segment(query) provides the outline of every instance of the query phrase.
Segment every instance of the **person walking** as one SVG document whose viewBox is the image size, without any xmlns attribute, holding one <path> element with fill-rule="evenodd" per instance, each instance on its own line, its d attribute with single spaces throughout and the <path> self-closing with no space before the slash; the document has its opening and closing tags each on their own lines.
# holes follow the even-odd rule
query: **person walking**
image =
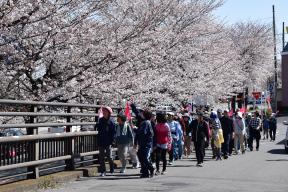
<svg viewBox="0 0 288 192">
<path fill-rule="evenodd" d="M 99 149 L 99 154 L 100 172 L 100 176 L 106 176 L 105 156 L 108 159 L 110 167 L 110 173 L 113 174 L 114 172 L 114 165 L 112 157 L 112 145 L 115 140 L 115 135 L 116 131 L 115 124 L 111 119 L 111 116 L 113 112 L 111 108 L 106 106 L 107 107 L 102 107 L 103 117 L 99 119 L 98 127 L 97 129 L 98 133 L 97 138 L 97 142 Z"/>
<path fill-rule="evenodd" d="M 269 137 L 268 139 L 269 127 L 270 122 L 269 124 L 269 119 L 265 114 L 263 117 L 263 140 L 267 139 L 268 141 Z"/>
<path fill-rule="evenodd" d="M 245 150 L 246 150 L 248 149 L 249 141 L 250 130 L 249 129 L 249 125 L 252 118 L 252 113 L 247 113 L 245 118 L 245 122 L 246 132 L 244 140 L 245 146 Z"/>
<path fill-rule="evenodd" d="M 224 144 L 223 132 L 221 127 L 221 123 L 219 119 L 218 118 L 217 113 L 214 111 L 212 111 L 210 115 L 212 131 L 212 140 L 211 145 L 213 146 L 212 148 L 213 152 L 213 156 L 217 157 L 216 158 L 216 160 L 222 160 L 221 153 L 221 146 L 223 142 Z"/>
<path fill-rule="evenodd" d="M 154 169 L 151 162 L 150 157 L 151 149 L 152 151 L 154 132 L 153 134 L 153 129 L 151 123 L 152 113 L 149 109 L 145 109 L 145 110 L 141 112 L 137 108 L 136 106 L 132 101 L 131 106 L 132 110 L 135 115 L 136 115 L 137 121 L 139 125 L 138 129 L 134 131 L 136 134 L 134 140 L 134 147 L 136 150 L 138 146 L 138 150 L 137 154 L 141 165 L 141 174 L 140 178 L 146 178 L 153 177 L 154 173 Z"/>
<path fill-rule="evenodd" d="M 273 113 L 272 114 L 269 121 L 269 132 L 271 141 L 275 141 L 276 137 L 277 123 L 276 115 L 277 114 Z"/>
<path fill-rule="evenodd" d="M 184 142 L 184 154 L 187 158 L 190 156 L 192 149 L 191 151 L 192 135 L 192 131 L 190 127 L 190 123 L 191 123 L 190 117 L 188 113 L 186 113 L 182 116 L 183 120 L 183 126 Z"/>
<path fill-rule="evenodd" d="M 259 151 L 259 142 L 261 138 L 261 119 L 259 118 L 259 114 L 256 110 L 256 112 L 254 112 L 254 116 L 253 117 L 250 121 L 249 126 L 249 144 L 250 151 L 253 151 L 253 144 L 254 138 L 256 141 L 256 150 Z"/>
<path fill-rule="evenodd" d="M 169 165 L 173 165 L 174 161 L 178 159 L 178 141 L 180 138 L 179 134 L 179 130 L 180 128 L 178 123 L 173 119 L 175 113 L 169 112 L 167 114 L 167 122 L 169 126 L 172 138 L 172 143 L 171 150 L 169 152 Z"/>
<path fill-rule="evenodd" d="M 134 141 L 129 147 L 129 151 L 128 151 L 132 164 L 132 168 L 135 169 L 139 168 L 140 166 L 137 154 L 137 150 L 133 147 Z M 132 117 L 130 122 L 131 130 L 132 128 L 133 139 L 135 138 L 136 132 L 136 130 L 139 128 L 135 125 L 139 123 L 137 123 L 135 118 L 133 117 Z"/>
<path fill-rule="evenodd" d="M 161 174 L 164 175 L 166 172 L 167 161 L 166 156 L 169 145 L 171 145 L 172 139 L 170 129 L 167 123 L 166 115 L 163 113 L 157 113 L 156 117 L 157 121 L 156 128 L 155 127 L 156 135 L 156 147 L 157 145 L 156 152 L 156 171 L 155 175 L 159 175 L 160 173 L 160 160 L 162 160 L 163 164 L 163 166 Z"/>
<path fill-rule="evenodd" d="M 183 129 L 181 123 L 181 118 L 183 118 L 179 115 L 180 116 L 176 115 L 175 114 L 174 119 L 177 125 L 178 129 L 177 129 L 179 137 L 178 141 L 177 142 L 177 159 L 182 159 L 183 151 L 184 144 L 184 140 Z"/>
<path fill-rule="evenodd" d="M 237 113 L 233 120 L 234 130 L 234 146 L 235 154 L 237 155 L 239 152 L 240 151 L 239 146 L 240 146 L 242 154 L 246 153 L 245 152 L 244 143 L 244 137 L 246 128 L 245 127 L 245 122 L 243 118 L 243 114 L 241 112 L 237 112 Z"/>
<path fill-rule="evenodd" d="M 156 147 L 157 149 L 156 144 L 156 112 L 152 112 L 151 124 L 153 131 L 154 134 L 153 139 L 153 143 L 150 156 L 151 162 L 153 167 L 155 168 L 156 164 Z"/>
<path fill-rule="evenodd" d="M 129 146 L 133 141 L 133 136 L 130 125 L 126 121 L 127 119 L 125 115 L 121 113 L 117 115 L 117 121 L 118 123 L 116 127 L 116 142 L 118 151 L 117 152 L 119 158 L 122 165 L 122 167 L 120 171 L 120 173 L 125 173 L 127 161 L 127 155 Z"/>
<path fill-rule="evenodd" d="M 209 141 L 208 124 L 205 122 L 203 116 L 205 115 L 201 112 L 198 113 L 198 117 L 195 121 L 194 119 L 191 124 L 190 124 L 192 132 L 192 140 L 194 143 L 194 145 L 196 153 L 197 163 L 196 165 L 200 167 L 202 167 L 203 166 L 204 158 L 205 143 L 209 143 Z"/>
<path fill-rule="evenodd" d="M 224 159 L 227 159 L 229 154 L 230 142 L 231 139 L 233 135 L 233 121 L 229 116 L 229 112 L 228 110 L 224 110 L 224 116 L 220 119 L 221 125 L 223 131 L 224 143 L 222 145 L 222 152 Z"/>
</svg>

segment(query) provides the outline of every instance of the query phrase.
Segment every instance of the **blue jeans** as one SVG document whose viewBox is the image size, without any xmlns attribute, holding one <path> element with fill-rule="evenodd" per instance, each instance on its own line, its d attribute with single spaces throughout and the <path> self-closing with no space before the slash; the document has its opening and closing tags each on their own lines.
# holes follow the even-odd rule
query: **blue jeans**
<svg viewBox="0 0 288 192">
<path fill-rule="evenodd" d="M 172 147 L 170 151 L 169 152 L 169 161 L 172 162 L 176 159 L 178 159 L 179 155 L 178 157 L 178 141 L 175 139 L 173 139 L 172 142 Z"/>
<path fill-rule="evenodd" d="M 178 148 L 178 158 L 181 158 L 183 154 L 183 148 L 182 141 L 180 138 L 177 142 Z"/>
<path fill-rule="evenodd" d="M 138 150 L 137 154 L 141 165 L 141 172 L 143 176 L 149 176 L 149 171 L 152 172 L 154 171 L 154 169 L 152 165 L 150 160 L 150 156 L 151 148 L 149 147 L 140 147 Z"/>
</svg>

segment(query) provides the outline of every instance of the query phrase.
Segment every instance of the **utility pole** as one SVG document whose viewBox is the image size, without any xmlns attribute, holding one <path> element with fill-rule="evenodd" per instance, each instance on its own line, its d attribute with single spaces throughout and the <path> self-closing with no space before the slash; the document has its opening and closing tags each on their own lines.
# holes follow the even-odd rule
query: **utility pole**
<svg viewBox="0 0 288 192">
<path fill-rule="evenodd" d="M 283 22 L 282 31 L 282 41 L 283 49 L 281 50 L 284 50 L 285 44 L 285 22 Z"/>
<path fill-rule="evenodd" d="M 275 8 L 273 4 L 272 8 L 273 14 L 273 36 L 274 52 L 274 68 L 275 72 L 274 70 L 275 75 L 274 80 L 274 102 L 273 111 L 276 112 L 277 112 L 277 88 L 278 86 L 277 75 L 278 77 L 277 73 L 278 69 L 277 71 L 277 56 L 276 39 L 276 32 L 275 15 Z"/>
</svg>

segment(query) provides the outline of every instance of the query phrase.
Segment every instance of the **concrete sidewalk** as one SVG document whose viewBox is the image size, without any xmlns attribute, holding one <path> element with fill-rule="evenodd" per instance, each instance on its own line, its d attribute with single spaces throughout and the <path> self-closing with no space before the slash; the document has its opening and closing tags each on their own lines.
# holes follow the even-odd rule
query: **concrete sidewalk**
<svg viewBox="0 0 288 192">
<path fill-rule="evenodd" d="M 144 179 L 139 179 L 139 170 L 128 170 L 126 174 L 117 173 L 103 178 L 98 177 L 80 178 L 77 181 L 69 183 L 52 190 L 44 190 L 40 192 L 69 192 L 116 191 L 120 192 L 137 191 L 175 191 L 179 192 L 186 191 L 205 192 L 209 191 L 218 192 L 228 191 L 239 192 L 247 191 L 260 192 L 287 192 L 288 188 L 288 178 L 287 174 L 288 162 L 288 156 L 285 152 L 283 145 L 281 141 L 284 137 L 284 132 L 286 128 L 282 125 L 283 118 L 279 118 L 277 141 L 273 142 L 266 140 L 261 140 L 260 151 L 247 152 L 243 155 L 236 155 L 231 157 L 227 160 L 217 161 L 211 159 L 211 150 L 207 151 L 206 161 L 204 163 L 204 167 L 197 167 L 194 153 L 191 158 L 178 161 L 172 166 L 167 168 L 167 174 L 162 176 L 155 176 L 154 178 Z"/>
<path fill-rule="evenodd" d="M 0 192 L 21 192 L 25 191 L 40 192 L 83 192 L 96 191 L 100 192 L 115 191 L 123 192 L 134 191 L 189 191 L 205 192 L 209 191 L 218 192 L 228 191 L 239 192 L 247 191 L 260 192 L 283 192 L 288 190 L 288 178 L 287 174 L 288 162 L 288 154 L 285 153 L 284 147 L 281 142 L 284 137 L 286 128 L 281 122 L 287 117 L 282 117 L 278 119 L 278 128 L 276 142 L 271 142 L 267 140 L 261 140 L 260 151 L 247 152 L 243 155 L 234 155 L 227 160 L 217 161 L 211 159 L 211 150 L 207 150 L 206 160 L 203 167 L 196 167 L 196 161 L 194 152 L 190 158 L 176 161 L 174 165 L 167 168 L 167 174 L 147 179 L 140 179 L 139 170 L 130 169 L 124 174 L 120 174 L 118 169 L 114 175 L 107 175 L 107 177 L 97 177 L 98 173 L 94 170 L 90 171 L 90 177 L 83 177 L 83 171 L 77 176 L 70 179 L 68 174 L 73 172 L 62 172 L 51 176 L 56 181 L 56 185 L 52 185 L 52 189 L 43 190 L 39 190 L 39 185 L 48 185 L 50 180 L 46 181 L 43 177 L 39 180 L 30 180 L 9 184 L 15 188 L 10 188 L 9 185 L 0 186 Z M 28 183 L 32 181 L 33 185 Z"/>
</svg>

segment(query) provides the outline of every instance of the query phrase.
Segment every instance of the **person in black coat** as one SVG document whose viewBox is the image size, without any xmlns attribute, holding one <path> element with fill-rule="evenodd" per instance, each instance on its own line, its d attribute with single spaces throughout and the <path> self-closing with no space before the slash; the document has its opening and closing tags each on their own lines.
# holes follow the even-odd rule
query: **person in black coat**
<svg viewBox="0 0 288 192">
<path fill-rule="evenodd" d="M 273 112 L 269 120 L 269 133 L 271 141 L 275 141 L 276 135 L 277 124 L 277 120 L 275 116 L 277 115 L 274 113 Z"/>
<path fill-rule="evenodd" d="M 150 160 L 150 154 L 152 150 L 153 144 L 153 140 L 154 134 L 151 122 L 152 114 L 152 112 L 148 110 L 143 110 L 145 111 L 141 112 L 137 109 L 136 105 L 132 103 L 131 106 L 133 112 L 136 116 L 138 123 L 139 127 L 138 128 L 135 132 L 136 133 L 134 141 L 134 148 L 137 148 L 138 145 L 138 150 L 137 154 L 141 165 L 141 178 L 148 178 L 149 176 L 149 170 L 150 172 L 150 176 L 153 177 L 154 173 L 154 169 Z"/>
<path fill-rule="evenodd" d="M 106 176 L 105 157 L 108 159 L 110 167 L 110 173 L 114 173 L 114 165 L 112 157 L 112 145 L 115 140 L 116 133 L 116 129 L 115 124 L 111 119 L 112 109 L 109 107 L 103 107 L 102 109 L 103 113 L 103 117 L 99 119 L 97 131 L 98 131 L 97 139 L 97 143 L 99 148 L 99 155 L 100 171 L 101 175 L 99 176 Z"/>
<path fill-rule="evenodd" d="M 230 144 L 230 142 L 233 136 L 233 120 L 230 118 L 229 117 L 228 110 L 224 110 L 224 115 L 220 120 L 223 132 L 224 142 L 222 145 L 222 151 L 224 159 L 227 159 L 229 154 L 230 148 L 229 150 Z"/>
<path fill-rule="evenodd" d="M 204 160 L 204 156 L 205 144 L 208 143 L 209 143 L 209 138 L 208 125 L 204 120 L 203 115 L 205 115 L 201 112 L 199 112 L 198 115 L 198 119 L 192 121 L 190 125 L 191 126 L 192 134 L 192 141 L 194 142 L 195 152 L 196 150 L 197 166 L 203 167 L 202 166 Z"/>
</svg>

